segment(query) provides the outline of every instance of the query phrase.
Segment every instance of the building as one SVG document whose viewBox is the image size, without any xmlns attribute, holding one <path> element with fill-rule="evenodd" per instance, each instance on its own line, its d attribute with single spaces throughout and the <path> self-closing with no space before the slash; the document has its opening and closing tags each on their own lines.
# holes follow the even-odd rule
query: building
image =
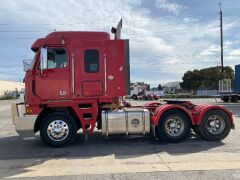
<svg viewBox="0 0 240 180">
<path fill-rule="evenodd" d="M 162 87 L 164 91 L 164 93 L 169 94 L 173 93 L 174 94 L 180 91 L 181 89 L 180 82 L 178 81 L 174 81 L 176 82 L 170 82 L 163 85 Z"/>
<path fill-rule="evenodd" d="M 11 81 L 0 80 L 0 96 L 4 96 L 6 93 L 15 92 L 16 92 L 16 89 L 19 93 L 20 92 L 24 91 L 25 85 L 24 83 Z"/>
<path fill-rule="evenodd" d="M 147 88 L 147 84 L 146 84 L 143 82 L 138 82 L 134 83 L 130 83 L 130 85 L 131 95 L 136 94 L 140 93 L 138 92 L 143 92 L 144 91 L 145 92 Z"/>
</svg>

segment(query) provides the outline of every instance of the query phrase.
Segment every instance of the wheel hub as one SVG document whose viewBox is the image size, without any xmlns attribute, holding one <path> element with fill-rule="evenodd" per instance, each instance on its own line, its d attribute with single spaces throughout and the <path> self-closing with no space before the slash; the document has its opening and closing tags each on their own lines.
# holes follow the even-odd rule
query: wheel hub
<svg viewBox="0 0 240 180">
<path fill-rule="evenodd" d="M 177 126 L 176 122 L 172 122 L 174 123 L 170 123 L 169 127 L 172 129 L 176 128 Z"/>
<path fill-rule="evenodd" d="M 165 124 L 165 128 L 166 132 L 169 136 L 178 136 L 183 132 L 184 128 L 184 124 L 182 119 L 178 117 L 172 117 L 168 119 L 167 120 Z"/>
<path fill-rule="evenodd" d="M 67 136 L 69 132 L 69 128 L 67 124 L 62 120 L 55 120 L 49 124 L 47 129 L 47 133 L 50 138 L 55 141 L 60 141 L 64 140 Z"/>
<path fill-rule="evenodd" d="M 213 115 L 209 117 L 207 121 L 207 129 L 211 134 L 216 135 L 221 134 L 225 127 L 225 123 L 224 120 L 221 116 L 217 115 Z"/>
</svg>

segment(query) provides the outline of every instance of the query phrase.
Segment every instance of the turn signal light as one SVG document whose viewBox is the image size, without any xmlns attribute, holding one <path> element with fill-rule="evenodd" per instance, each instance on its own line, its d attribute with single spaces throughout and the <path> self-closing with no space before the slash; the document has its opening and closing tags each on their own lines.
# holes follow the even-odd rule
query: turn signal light
<svg viewBox="0 0 240 180">
<path fill-rule="evenodd" d="M 33 109 L 27 108 L 26 111 L 27 114 L 32 114 L 33 111 L 31 110 Z"/>
</svg>

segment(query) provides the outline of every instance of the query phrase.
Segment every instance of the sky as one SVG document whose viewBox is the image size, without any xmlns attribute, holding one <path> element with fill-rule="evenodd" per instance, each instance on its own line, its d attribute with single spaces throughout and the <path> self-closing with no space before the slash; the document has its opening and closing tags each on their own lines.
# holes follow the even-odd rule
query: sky
<svg viewBox="0 0 240 180">
<path fill-rule="evenodd" d="M 111 27 L 116 26 L 119 20 L 123 18 L 122 39 L 130 39 L 130 55 L 131 77 L 131 82 L 143 81 L 151 85 L 152 87 L 169 82 L 176 81 L 181 81 L 185 72 L 189 70 L 205 68 L 220 65 L 220 41 L 219 18 L 219 1 L 215 0 L 67 0 L 63 1 L 55 0 L 40 0 L 36 1 L 24 0 L 0 0 L 0 79 L 18 81 L 22 80 L 24 76 L 23 65 L 22 63 L 23 59 L 31 59 L 34 55 L 30 48 L 33 43 L 36 39 L 44 37 L 52 31 L 104 31 L 110 33 Z M 240 0 L 222 0 L 224 44 L 224 65 L 233 67 L 240 62 L 240 17 L 239 13 L 240 7 Z"/>
</svg>

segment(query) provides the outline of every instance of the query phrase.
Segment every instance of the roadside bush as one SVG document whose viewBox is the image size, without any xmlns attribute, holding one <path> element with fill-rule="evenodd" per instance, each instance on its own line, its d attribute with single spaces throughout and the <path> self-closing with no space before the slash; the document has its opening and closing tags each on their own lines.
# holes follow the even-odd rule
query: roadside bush
<svg viewBox="0 0 240 180">
<path fill-rule="evenodd" d="M 18 99 L 16 97 L 10 96 L 2 96 L 4 97 L 0 97 L 0 100 L 7 100 Z"/>
</svg>

